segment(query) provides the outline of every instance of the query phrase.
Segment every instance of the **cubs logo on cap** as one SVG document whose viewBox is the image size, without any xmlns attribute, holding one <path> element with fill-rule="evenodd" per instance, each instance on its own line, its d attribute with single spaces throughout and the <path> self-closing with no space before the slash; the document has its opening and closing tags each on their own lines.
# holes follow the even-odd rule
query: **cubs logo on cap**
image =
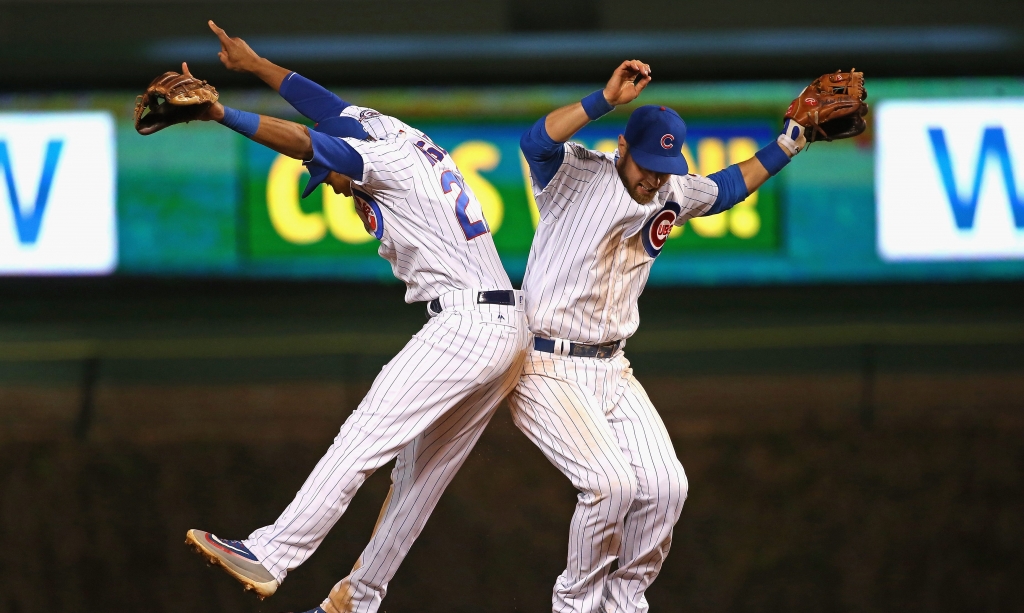
<svg viewBox="0 0 1024 613">
<path fill-rule="evenodd" d="M 634 110 L 629 119 L 624 134 L 631 155 L 636 163 L 643 168 L 654 172 L 681 175 L 688 175 L 688 166 L 682 154 L 682 148 L 686 135 L 686 124 L 678 114 L 668 107 L 653 105 L 645 105 Z"/>
<path fill-rule="evenodd" d="M 650 257 L 655 258 L 659 255 L 668 237 L 681 210 L 681 206 L 677 203 L 670 201 L 646 222 L 641 231 L 641 240 L 645 250 Z"/>
</svg>

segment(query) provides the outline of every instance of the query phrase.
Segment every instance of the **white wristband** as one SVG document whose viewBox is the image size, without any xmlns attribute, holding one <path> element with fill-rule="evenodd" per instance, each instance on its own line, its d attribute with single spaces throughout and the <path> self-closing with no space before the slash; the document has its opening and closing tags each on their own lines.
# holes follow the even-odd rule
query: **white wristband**
<svg viewBox="0 0 1024 613">
<path fill-rule="evenodd" d="M 805 148 L 806 144 L 806 139 L 804 133 L 804 127 L 791 119 L 786 119 L 782 133 L 778 136 L 777 141 L 779 145 L 788 151 L 794 156 Z"/>
</svg>

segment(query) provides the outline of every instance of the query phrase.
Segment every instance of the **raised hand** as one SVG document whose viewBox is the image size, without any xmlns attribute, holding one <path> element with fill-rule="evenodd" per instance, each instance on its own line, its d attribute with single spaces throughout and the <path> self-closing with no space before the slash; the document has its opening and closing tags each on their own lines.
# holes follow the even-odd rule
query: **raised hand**
<svg viewBox="0 0 1024 613">
<path fill-rule="evenodd" d="M 637 60 L 629 60 L 623 62 L 613 73 L 604 90 L 604 97 L 611 105 L 619 105 L 631 102 L 637 98 L 641 92 L 651 81 L 651 70 L 649 65 Z"/>
<path fill-rule="evenodd" d="M 219 101 L 207 105 L 205 109 L 196 118 L 197 120 L 204 121 L 220 121 L 224 115 L 223 107 Z M 182 62 L 182 74 L 190 78 L 198 80 L 195 76 L 191 74 L 186 62 Z"/>
<path fill-rule="evenodd" d="M 225 31 L 210 20 L 207 24 L 220 41 L 221 47 L 218 57 L 225 67 L 231 70 L 241 72 L 253 72 L 257 68 L 261 58 L 255 53 L 243 39 L 236 37 L 229 37 Z"/>
</svg>

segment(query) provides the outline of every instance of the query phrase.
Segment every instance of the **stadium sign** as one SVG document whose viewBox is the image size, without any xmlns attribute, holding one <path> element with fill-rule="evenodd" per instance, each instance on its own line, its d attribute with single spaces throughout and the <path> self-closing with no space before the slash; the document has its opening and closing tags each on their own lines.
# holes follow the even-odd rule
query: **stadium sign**
<svg viewBox="0 0 1024 613">
<path fill-rule="evenodd" d="M 1024 258 L 1024 202 L 1018 181 L 1024 180 L 1024 99 L 993 99 L 985 100 L 889 101 L 878 107 L 876 145 L 876 203 L 878 219 L 877 243 L 880 256 L 887 261 L 958 260 Z"/>
<path fill-rule="evenodd" d="M 0 113 L 0 268 L 0 274 L 105 274 L 113 271 L 117 263 L 116 202 L 115 197 L 116 168 L 114 122 L 110 113 Z"/>
<path fill-rule="evenodd" d="M 301 163 L 249 142 L 246 146 L 247 188 L 246 201 L 249 256 L 279 260 L 290 256 L 374 255 L 379 243 L 367 232 L 351 198 L 334 194 L 330 189 L 319 188 L 305 201 L 298 198 L 308 176 Z M 529 125 L 442 123 L 424 126 L 438 144 L 446 148 L 478 200 L 499 252 L 504 256 L 526 257 L 540 216 L 532 192 L 528 167 L 519 150 L 519 138 Z M 668 253 L 678 255 L 693 251 L 771 251 L 778 248 L 779 205 L 775 188 L 770 183 L 725 214 L 691 220 L 686 226 L 670 228 L 660 240 L 674 243 Z M 692 172 L 706 175 L 753 156 L 757 149 L 775 138 L 776 128 L 771 122 L 742 121 L 694 123 L 682 150 Z M 584 129 L 575 140 L 598 151 L 614 152 L 622 125 L 596 125 Z"/>
</svg>

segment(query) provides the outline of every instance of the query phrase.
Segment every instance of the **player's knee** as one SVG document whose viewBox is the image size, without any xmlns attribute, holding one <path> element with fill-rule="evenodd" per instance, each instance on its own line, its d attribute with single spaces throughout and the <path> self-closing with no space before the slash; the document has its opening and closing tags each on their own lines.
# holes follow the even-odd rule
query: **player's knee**
<svg viewBox="0 0 1024 613">
<path fill-rule="evenodd" d="M 680 513 L 688 494 L 688 481 L 684 470 L 679 460 L 675 460 L 667 466 L 658 488 L 659 496 L 659 503 L 670 510 L 677 518 Z"/>
<path fill-rule="evenodd" d="M 610 472 L 601 484 L 600 491 L 597 495 L 603 500 L 607 500 L 609 504 L 619 509 L 619 515 L 624 516 L 637 496 L 639 491 L 638 479 L 629 467 L 618 467 L 618 469 Z"/>
</svg>

